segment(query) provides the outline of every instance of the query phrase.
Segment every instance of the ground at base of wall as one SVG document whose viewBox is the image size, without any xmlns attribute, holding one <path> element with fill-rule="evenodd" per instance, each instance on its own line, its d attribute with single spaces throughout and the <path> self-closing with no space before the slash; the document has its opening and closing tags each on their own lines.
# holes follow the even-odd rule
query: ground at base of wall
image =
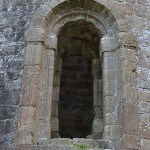
<svg viewBox="0 0 150 150">
<path fill-rule="evenodd" d="M 110 142 L 109 141 L 97 140 L 90 139 L 76 138 L 72 139 L 66 138 L 56 138 L 45 142 L 44 141 L 42 145 L 19 145 L 15 146 L 14 150 L 108 150 L 115 149 L 114 145 Z"/>
</svg>

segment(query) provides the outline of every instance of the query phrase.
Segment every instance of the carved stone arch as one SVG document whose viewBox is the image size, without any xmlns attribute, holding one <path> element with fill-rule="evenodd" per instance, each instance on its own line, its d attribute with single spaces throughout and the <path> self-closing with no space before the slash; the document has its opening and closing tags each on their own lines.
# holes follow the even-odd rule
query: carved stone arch
<svg viewBox="0 0 150 150">
<path fill-rule="evenodd" d="M 103 139 L 118 143 L 121 137 L 120 133 L 120 129 L 119 125 L 120 119 L 118 115 L 120 102 L 122 98 L 121 77 L 121 61 L 120 56 L 121 56 L 119 48 L 124 44 L 120 39 L 120 35 L 118 30 L 122 27 L 117 23 L 120 17 L 115 10 L 115 6 L 110 5 L 109 1 L 99 0 L 92 1 L 93 3 L 91 12 L 88 8 L 83 6 L 78 8 L 74 8 L 72 12 L 65 10 L 67 7 L 63 9 L 64 2 L 70 5 L 71 1 L 63 0 L 55 1 L 47 0 L 39 9 L 35 15 L 31 24 L 30 29 L 26 33 L 26 42 L 27 40 L 26 53 L 24 67 L 24 77 L 22 87 L 22 93 L 20 103 L 19 115 L 18 120 L 19 120 L 18 127 L 16 133 L 15 144 L 28 144 L 35 145 L 39 142 L 47 140 L 51 138 L 51 110 L 52 102 L 54 66 L 55 54 L 57 50 L 57 36 L 64 25 L 69 21 L 84 20 L 88 22 L 92 22 L 97 29 L 101 35 L 100 46 L 100 57 L 102 65 L 103 79 L 103 90 L 104 120 L 104 126 Z M 70 15 L 74 13 L 76 16 L 74 18 Z M 81 5 L 77 2 L 75 6 Z M 64 13 L 61 12 L 61 8 L 62 9 Z M 73 8 L 70 6 L 70 10 Z M 79 1 L 84 3 L 84 1 Z M 58 71 L 60 69 L 58 66 Z M 114 10 L 110 11 L 109 9 Z M 62 19 L 63 23 L 61 24 Z M 38 136 L 40 137 L 38 140 Z"/>
</svg>

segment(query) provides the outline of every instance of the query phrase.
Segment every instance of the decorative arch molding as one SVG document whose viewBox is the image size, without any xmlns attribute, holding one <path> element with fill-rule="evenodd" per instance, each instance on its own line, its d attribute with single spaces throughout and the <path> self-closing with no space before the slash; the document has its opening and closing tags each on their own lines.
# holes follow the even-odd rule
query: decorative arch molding
<svg viewBox="0 0 150 150">
<path fill-rule="evenodd" d="M 58 42 L 57 37 L 65 25 L 67 23 L 72 21 L 83 20 L 93 24 L 101 37 L 100 42 L 100 47 L 99 51 L 100 55 L 100 61 L 102 65 L 103 81 L 103 91 L 104 123 L 103 140 L 111 141 L 111 143 L 115 143 L 115 147 L 119 147 L 119 143 L 122 137 L 122 110 L 120 110 L 122 103 L 123 86 L 122 79 L 123 71 L 122 67 L 126 65 L 123 61 L 127 58 L 121 57 L 124 50 L 124 46 L 129 44 L 122 40 L 122 34 L 119 33 L 120 28 L 119 19 L 124 19 L 124 15 L 117 12 L 114 5 L 113 5 L 107 0 L 102 0 L 88 1 L 84 0 L 74 3 L 69 0 L 47 0 L 39 9 L 34 16 L 29 29 L 25 35 L 27 43 L 24 66 L 24 73 L 22 87 L 22 93 L 20 101 L 20 106 L 18 120 L 18 127 L 16 132 L 15 145 L 28 144 L 35 145 L 51 138 L 52 124 L 59 121 L 57 119 L 52 122 L 51 117 L 54 103 L 52 103 L 53 97 L 58 96 L 59 88 L 55 92 L 53 88 L 54 80 L 54 71 L 57 70 L 60 74 L 61 66 L 61 60 L 55 59 L 55 56 L 57 52 L 57 44 Z M 84 4 L 92 2 L 92 7 L 89 8 Z M 58 87 L 60 83 L 56 83 Z"/>
</svg>

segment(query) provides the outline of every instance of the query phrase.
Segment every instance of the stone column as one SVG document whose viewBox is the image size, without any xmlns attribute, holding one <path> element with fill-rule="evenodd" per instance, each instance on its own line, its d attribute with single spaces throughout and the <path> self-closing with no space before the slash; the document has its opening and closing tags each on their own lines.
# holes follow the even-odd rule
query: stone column
<svg viewBox="0 0 150 150">
<path fill-rule="evenodd" d="M 94 59 L 92 63 L 93 79 L 93 103 L 94 113 L 94 117 L 92 125 L 92 134 L 87 137 L 89 138 L 96 139 L 100 139 L 102 138 L 103 124 L 103 120 L 102 116 L 103 116 L 102 104 L 103 106 L 102 101 L 102 79 L 100 73 L 101 75 L 100 70 L 100 60 L 98 59 Z"/>
<path fill-rule="evenodd" d="M 62 60 L 57 58 L 55 60 L 54 78 L 53 91 L 52 107 L 52 113 L 51 118 L 52 126 L 51 128 L 52 138 L 57 138 L 61 137 L 59 135 L 59 123 L 58 112 L 59 98 L 60 82 L 60 77 L 62 65 Z"/>
<path fill-rule="evenodd" d="M 39 113 L 38 128 L 38 144 L 42 144 L 44 142 L 48 141 L 51 137 L 51 129 L 53 125 L 52 125 L 53 123 L 51 119 L 52 110 L 53 106 L 52 101 L 53 90 L 54 74 L 54 67 L 55 55 L 57 46 L 57 37 L 53 35 L 49 37 L 50 41 L 49 42 L 49 46 L 48 44 L 45 52 L 44 63 L 42 72 L 41 89 L 40 93 L 41 98 L 40 99 Z"/>
<path fill-rule="evenodd" d="M 14 145 L 27 144 L 37 144 L 37 134 L 38 110 L 40 98 L 40 81 L 41 73 L 43 65 L 43 61 L 44 49 L 45 49 L 44 44 L 44 31 L 40 28 L 36 29 L 32 29 L 33 32 L 30 33 L 30 31 L 27 33 L 26 38 L 27 42 L 25 59 L 24 66 L 23 79 L 21 93 L 20 105 L 18 119 L 18 125 L 15 138 Z"/>
<path fill-rule="evenodd" d="M 97 133 L 98 137 L 101 138 L 101 136 L 103 129 L 103 110 L 102 106 L 103 108 L 102 91 L 102 79 L 100 71 L 100 60 L 98 59 L 94 59 L 93 62 L 92 67 L 93 65 L 93 78 L 94 76 L 93 83 L 93 95 L 94 97 L 93 102 L 94 112 L 95 114 L 92 125 L 92 133 Z"/>
<path fill-rule="evenodd" d="M 40 94 L 41 98 L 40 99 L 39 111 L 38 130 L 38 144 L 41 144 L 46 141 L 50 139 L 51 137 L 51 116 L 52 98 L 53 83 L 54 65 L 54 49 L 50 48 L 47 48 L 45 54 L 45 60 L 43 69 L 42 74 L 41 89 Z"/>
</svg>

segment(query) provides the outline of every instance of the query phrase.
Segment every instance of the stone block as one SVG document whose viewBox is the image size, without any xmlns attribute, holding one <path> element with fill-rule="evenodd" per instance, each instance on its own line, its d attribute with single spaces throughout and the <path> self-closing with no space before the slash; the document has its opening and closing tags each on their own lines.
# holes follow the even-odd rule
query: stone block
<svg viewBox="0 0 150 150">
<path fill-rule="evenodd" d="M 129 29 L 141 29 L 145 27 L 145 18 L 137 16 L 138 15 L 134 15 L 132 16 L 128 16 L 126 20 L 126 21 L 128 24 L 127 26 L 129 31 Z"/>
<path fill-rule="evenodd" d="M 10 92 L 12 91 L 5 91 L 1 93 L 0 94 L 0 105 L 7 105 L 5 104 L 10 105 L 17 105 L 19 103 L 20 95 L 19 96 L 20 92 L 16 91 Z"/>
<path fill-rule="evenodd" d="M 150 140 L 142 139 L 141 140 L 141 144 L 142 150 L 148 150 L 150 147 Z"/>
<path fill-rule="evenodd" d="M 62 59 L 55 59 L 55 71 L 61 72 L 62 64 Z"/>
<path fill-rule="evenodd" d="M 17 126 L 16 120 L 14 119 L 8 119 L 7 121 L 6 119 L 4 126 L 5 124 L 5 130 L 4 128 L 5 134 L 7 134 L 12 133 L 16 130 Z"/>
<path fill-rule="evenodd" d="M 150 122 L 150 118 L 148 114 L 140 114 L 139 119 L 140 120 L 139 123 L 140 136 L 145 139 L 150 139 L 150 131 L 149 126 Z"/>
<path fill-rule="evenodd" d="M 5 121 L 0 121 L 0 136 L 4 135 L 5 133 Z"/>
<path fill-rule="evenodd" d="M 41 143 L 42 143 L 51 138 L 51 131 L 50 120 L 48 121 L 46 121 L 50 118 L 45 117 L 43 118 L 41 119 L 43 120 L 38 120 L 38 132 L 37 130 L 38 134 L 37 132 L 38 138 L 38 142 Z"/>
<path fill-rule="evenodd" d="M 114 112 L 115 108 L 116 104 L 117 106 L 117 101 L 116 101 L 114 96 L 107 96 L 105 97 L 104 98 L 103 105 L 103 109 L 105 113 L 110 113 Z"/>
<path fill-rule="evenodd" d="M 115 8 L 117 12 L 121 13 L 119 14 L 128 15 L 132 15 L 133 13 L 133 6 L 129 3 L 123 3 L 119 2 L 115 1 L 117 2 L 113 2 L 111 5 L 112 8 L 110 9 L 114 9 Z M 133 1 L 134 0 L 132 0 L 132 1 Z"/>
<path fill-rule="evenodd" d="M 29 85 L 31 84 L 25 85 L 25 83 L 22 87 L 22 94 L 20 100 L 20 106 L 28 106 L 37 107 L 39 106 L 40 92 L 40 91 L 37 85 Z"/>
<path fill-rule="evenodd" d="M 102 93 L 102 81 L 103 80 L 95 79 L 93 81 L 93 92 L 98 93 Z"/>
<path fill-rule="evenodd" d="M 111 82 L 105 82 L 103 85 L 103 95 L 106 96 L 113 96 L 115 93 L 115 86 L 114 82 L 109 83 Z"/>
<path fill-rule="evenodd" d="M 108 113 L 104 114 L 105 120 L 105 125 L 117 125 L 118 121 L 118 119 L 117 112 L 111 112 L 113 113 Z"/>
<path fill-rule="evenodd" d="M 75 147 L 74 145 L 47 145 L 49 146 L 43 145 L 16 145 L 14 150 L 79 150 L 76 148 Z"/>
<path fill-rule="evenodd" d="M 127 85 L 123 85 L 122 88 L 122 92 L 123 90 L 122 95 L 122 99 L 127 101 L 130 102 L 137 102 L 137 91 L 136 87 L 132 87 L 131 85 L 131 87 Z"/>
<path fill-rule="evenodd" d="M 60 86 L 60 75 L 61 77 L 60 72 L 58 72 L 54 71 L 54 84 L 53 82 L 54 89 L 56 86 L 56 88 Z"/>
<path fill-rule="evenodd" d="M 18 109 L 18 107 L 17 106 L 13 106 L 9 105 L 11 106 L 7 105 L 9 106 L 0 106 L 0 120 L 4 120 L 14 118 L 16 116 Z"/>
<path fill-rule="evenodd" d="M 92 64 L 92 69 L 93 73 L 99 73 L 100 69 L 100 60 L 98 59 L 93 59 Z"/>
<path fill-rule="evenodd" d="M 136 73 L 131 70 L 127 70 L 123 72 L 122 73 L 122 84 L 124 84 L 128 86 L 129 89 L 131 86 L 132 89 L 135 88 L 136 82 Z M 130 86 L 130 87 L 129 88 L 129 86 Z"/>
<path fill-rule="evenodd" d="M 137 104 L 135 103 L 126 103 L 126 104 L 122 106 L 124 108 L 122 113 L 124 114 L 122 119 L 124 120 L 123 125 L 123 133 L 136 136 L 139 135 L 139 109 Z"/>
<path fill-rule="evenodd" d="M 140 150 L 141 149 L 140 144 L 140 138 L 137 136 L 129 135 L 125 134 L 124 136 L 123 134 L 122 145 L 122 149 L 133 149 Z"/>
<path fill-rule="evenodd" d="M 130 27 L 127 20 L 125 19 L 121 19 L 117 20 L 117 22 L 119 27 L 119 31 L 124 32 L 126 32 L 130 30 Z"/>
<path fill-rule="evenodd" d="M 150 114 L 150 102 L 148 102 L 140 101 L 139 104 L 139 110 L 141 114 L 143 113 L 147 114 L 145 113 Z"/>
<path fill-rule="evenodd" d="M 130 62 L 136 62 L 136 51 L 133 49 L 124 48 L 120 48 L 120 49 L 122 52 L 122 57 L 121 55 L 122 59 L 123 59 Z"/>
<path fill-rule="evenodd" d="M 118 36 L 120 45 L 124 45 L 129 46 L 137 47 L 137 42 L 138 44 L 137 40 L 137 36 L 133 34 L 123 32 L 119 32 L 121 33 L 118 33 Z"/>
<path fill-rule="evenodd" d="M 7 75 L 10 81 L 11 80 L 17 80 L 19 77 L 19 70 L 17 69 L 8 69 L 7 71 Z"/>
<path fill-rule="evenodd" d="M 32 28 L 34 27 L 31 28 L 26 32 L 25 37 L 27 42 L 44 42 L 45 40 L 45 31 L 41 28 Z"/>
<path fill-rule="evenodd" d="M 140 17 L 144 17 L 145 19 L 146 15 L 147 9 L 145 5 L 135 4 L 134 7 L 135 14 Z"/>
<path fill-rule="evenodd" d="M 103 101 L 102 94 L 103 93 L 93 93 L 93 106 L 102 106 Z"/>
<path fill-rule="evenodd" d="M 112 37 L 106 36 L 102 38 L 101 39 L 101 46 L 102 52 L 109 52 L 116 49 L 118 47 L 118 43 L 115 41 L 118 41 L 114 38 L 116 37 Z"/>
<path fill-rule="evenodd" d="M 143 90 L 138 92 L 138 97 L 139 101 L 141 101 L 150 102 L 150 97 L 149 99 L 150 93 L 150 92 L 146 90 Z"/>
<path fill-rule="evenodd" d="M 98 119 L 102 116 L 99 116 L 99 118 L 95 118 L 93 119 L 92 128 L 92 132 L 95 133 L 99 133 L 103 131 L 103 125 L 104 127 L 103 119 Z"/>
<path fill-rule="evenodd" d="M 109 81 L 110 82 L 114 82 L 114 81 L 116 77 L 116 70 L 114 69 L 105 69 L 103 73 L 103 82 L 105 82 Z"/>
<path fill-rule="evenodd" d="M 72 143 L 72 140 L 68 138 L 53 138 L 55 139 L 50 139 L 49 144 L 54 145 L 64 145 L 68 144 L 68 145 Z"/>
<path fill-rule="evenodd" d="M 81 144 L 89 146 L 94 147 L 94 143 L 95 144 L 93 139 L 85 139 L 79 138 L 75 138 L 72 140 L 73 144 Z"/>
<path fill-rule="evenodd" d="M 58 115 L 58 102 L 56 101 L 52 101 L 52 109 L 51 107 L 52 111 L 52 112 L 51 116 L 54 117 L 54 116 L 57 117 Z"/>
<path fill-rule="evenodd" d="M 23 60 L 24 59 L 20 58 L 15 57 L 17 58 L 13 57 L 15 58 L 13 59 L 8 60 L 8 64 L 7 62 L 8 68 L 13 68 L 15 65 L 15 68 L 19 69 L 23 69 L 24 63 L 23 65 Z"/>
<path fill-rule="evenodd" d="M 60 87 L 54 87 L 53 90 L 53 94 L 52 92 L 53 98 L 52 96 L 53 101 L 57 101 L 58 102 L 59 101 L 59 97 Z"/>
<path fill-rule="evenodd" d="M 26 48 L 26 53 L 25 60 L 24 64 L 28 66 L 33 66 L 38 65 L 42 67 L 43 62 L 44 60 L 44 56 L 43 58 L 44 54 L 44 46 L 41 44 L 36 44 L 38 45 L 32 44 L 28 44 Z"/>
<path fill-rule="evenodd" d="M 54 131 L 59 131 L 59 122 L 58 117 L 52 117 L 51 120 L 51 130 Z"/>
<path fill-rule="evenodd" d="M 115 57 L 105 57 L 104 61 L 104 65 L 105 69 L 114 69 L 116 66 L 116 61 Z"/>
<path fill-rule="evenodd" d="M 32 76 L 39 77 L 40 73 L 41 73 L 41 69 L 39 65 L 35 65 L 33 66 L 24 66 L 23 75 L 26 77 L 27 76 L 31 78 L 31 76 L 34 77 Z"/>
<path fill-rule="evenodd" d="M 18 119 L 18 127 L 19 131 L 26 131 L 24 130 L 29 131 L 36 131 L 37 123 L 36 125 L 37 119 L 37 112 L 36 108 L 32 107 L 20 107 L 18 114 L 19 114 Z"/>
<path fill-rule="evenodd" d="M 20 144 L 28 144 L 26 145 L 30 144 L 33 145 L 31 144 L 36 144 L 36 133 L 33 131 L 26 131 L 28 130 L 18 131 L 17 129 L 15 136 L 14 147 L 15 147 Z M 17 148 L 15 149 L 17 150 Z M 18 150 L 20 150 L 19 148 Z"/>
<path fill-rule="evenodd" d="M 104 133 L 104 138 L 107 140 L 113 140 L 111 139 L 116 140 L 120 138 L 119 127 L 118 125 L 106 125 L 104 128 L 104 132 L 103 135 Z"/>
</svg>

